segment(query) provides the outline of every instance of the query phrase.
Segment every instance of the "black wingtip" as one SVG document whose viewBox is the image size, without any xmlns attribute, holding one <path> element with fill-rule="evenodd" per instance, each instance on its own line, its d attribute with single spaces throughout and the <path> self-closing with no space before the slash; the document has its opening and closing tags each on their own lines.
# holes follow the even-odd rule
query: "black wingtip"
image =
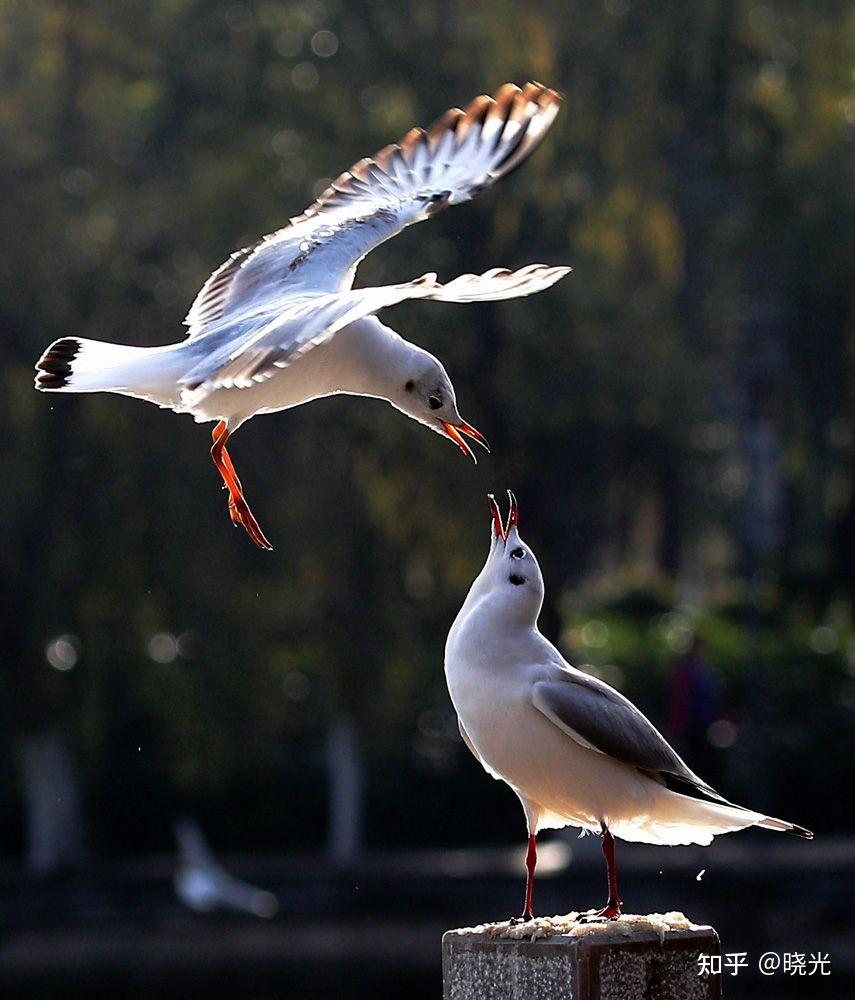
<svg viewBox="0 0 855 1000">
<path fill-rule="evenodd" d="M 62 338 L 49 346 L 37 363 L 35 367 L 37 374 L 35 380 L 35 387 L 42 390 L 54 390 L 68 386 L 73 367 L 73 362 L 80 350 L 80 341 L 74 338 Z"/>
<path fill-rule="evenodd" d="M 810 830 L 799 825 L 793 824 L 791 828 L 787 832 L 795 836 L 805 839 L 810 840 L 814 839 L 814 833 Z"/>
</svg>

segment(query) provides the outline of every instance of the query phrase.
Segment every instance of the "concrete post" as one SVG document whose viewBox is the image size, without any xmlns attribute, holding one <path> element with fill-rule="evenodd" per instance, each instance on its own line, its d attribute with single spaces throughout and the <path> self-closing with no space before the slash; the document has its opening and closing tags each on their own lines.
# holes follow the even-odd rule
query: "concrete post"
<svg viewBox="0 0 855 1000">
<path fill-rule="evenodd" d="M 721 975 L 699 974 L 701 954 L 720 955 L 720 942 L 713 927 L 692 925 L 680 914 L 640 916 L 627 915 L 612 923 L 577 924 L 575 913 L 565 917 L 541 918 L 518 925 L 503 923 L 449 931 L 442 937 L 444 1000 L 721 1000 Z"/>
</svg>

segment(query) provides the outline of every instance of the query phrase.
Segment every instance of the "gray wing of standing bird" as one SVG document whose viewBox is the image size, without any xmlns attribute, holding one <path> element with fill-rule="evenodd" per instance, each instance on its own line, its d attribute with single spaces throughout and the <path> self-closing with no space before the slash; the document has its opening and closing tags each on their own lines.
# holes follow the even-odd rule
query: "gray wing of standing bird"
<svg viewBox="0 0 855 1000">
<path fill-rule="evenodd" d="M 581 745 L 661 777 L 666 783 L 677 782 L 717 801 L 726 802 L 715 790 L 691 771 L 662 735 L 636 706 L 611 686 L 591 675 L 555 667 L 554 679 L 541 681 L 533 684 L 531 698 L 534 706 L 570 737 Z"/>
<path fill-rule="evenodd" d="M 596 677 L 577 671 L 555 668 L 554 679 L 536 682 L 532 687 L 531 699 L 533 706 L 580 745 L 634 767 L 662 784 L 669 790 L 689 797 L 725 805 L 738 810 L 743 808 L 726 799 L 693 772 L 642 712 L 618 691 Z M 813 834 L 803 827 L 765 815 L 755 825 L 810 838 Z"/>
<path fill-rule="evenodd" d="M 161 348 L 137 348 L 68 336 L 51 344 L 37 364 L 36 388 L 45 391 L 88 392 L 107 391 L 140 397 L 204 421 L 215 421 L 212 456 L 229 494 L 229 515 L 262 549 L 271 547 L 251 512 L 225 445 L 232 433 L 256 413 L 283 410 L 322 396 L 343 393 L 385 399 L 406 415 L 448 438 L 474 459 L 469 439 L 486 447 L 486 439 L 459 415 L 453 386 L 440 361 L 381 323 L 374 314 L 407 298 L 467 303 L 525 296 L 551 286 L 570 271 L 570 267 L 533 264 L 515 271 L 495 267 L 480 275 L 466 274 L 442 284 L 432 272 L 410 281 L 380 287 L 353 289 L 356 267 L 368 252 L 406 228 L 448 207 L 472 199 L 522 163 L 540 143 L 558 113 L 562 100 L 554 90 L 534 82 L 521 87 L 506 83 L 493 97 L 480 95 L 463 110 L 453 107 L 428 129 L 414 128 L 400 141 L 355 164 L 287 226 L 230 256 L 208 279 L 186 315 L 187 339 Z"/>
</svg>

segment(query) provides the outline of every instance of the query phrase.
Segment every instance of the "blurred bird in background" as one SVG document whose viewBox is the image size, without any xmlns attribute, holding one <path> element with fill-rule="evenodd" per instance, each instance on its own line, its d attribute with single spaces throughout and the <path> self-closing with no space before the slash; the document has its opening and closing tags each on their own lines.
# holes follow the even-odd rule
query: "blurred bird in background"
<svg viewBox="0 0 855 1000">
<path fill-rule="evenodd" d="M 174 829 L 178 847 L 178 865 L 174 878 L 175 892 L 181 902 L 190 909 L 199 913 L 209 913 L 219 910 L 227 910 L 251 914 L 259 917 L 270 918 L 279 911 L 278 898 L 271 892 L 250 885 L 227 873 L 216 860 L 199 825 L 191 819 L 185 818 L 175 822 Z"/>
</svg>

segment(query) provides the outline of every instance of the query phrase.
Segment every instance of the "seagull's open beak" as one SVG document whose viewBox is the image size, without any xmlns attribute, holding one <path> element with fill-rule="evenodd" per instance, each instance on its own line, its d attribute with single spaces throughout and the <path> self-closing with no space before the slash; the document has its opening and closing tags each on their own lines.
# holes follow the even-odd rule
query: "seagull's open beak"
<svg viewBox="0 0 855 1000">
<path fill-rule="evenodd" d="M 442 420 L 441 423 L 445 433 L 460 449 L 464 454 L 470 456 L 477 465 L 477 458 L 465 438 L 470 438 L 478 443 L 489 452 L 489 445 L 484 436 L 476 429 L 464 421 L 457 424 Z"/>
<path fill-rule="evenodd" d="M 510 504 L 510 509 L 505 534 L 506 540 L 512 526 L 518 528 L 519 522 L 519 514 L 517 501 L 515 496 L 509 488 L 508 493 Z"/>
<path fill-rule="evenodd" d="M 510 505 L 507 523 L 503 525 L 501 513 L 497 503 L 495 497 L 491 492 L 487 494 L 488 500 L 493 521 L 493 529 L 497 537 L 502 539 L 506 544 L 512 527 L 518 527 L 519 523 L 519 513 L 517 501 L 512 491 L 508 490 L 508 494 Z"/>
<path fill-rule="evenodd" d="M 504 542 L 506 538 L 500 510 L 493 494 L 489 492 L 487 495 L 493 522 L 493 529 L 497 538 L 501 538 Z"/>
</svg>

